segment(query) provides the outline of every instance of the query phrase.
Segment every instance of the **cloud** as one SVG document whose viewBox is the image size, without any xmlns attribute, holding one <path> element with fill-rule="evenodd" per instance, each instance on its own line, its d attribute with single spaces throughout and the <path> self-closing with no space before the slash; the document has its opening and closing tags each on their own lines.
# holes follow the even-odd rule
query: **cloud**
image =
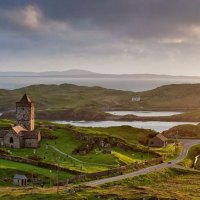
<svg viewBox="0 0 200 200">
<path fill-rule="evenodd" d="M 1 11 L 0 18 L 0 23 L 3 30 L 5 27 L 18 30 L 26 28 L 28 29 L 35 29 L 35 31 L 43 31 L 45 27 L 51 28 L 62 28 L 66 26 L 79 31 L 86 30 L 93 30 L 110 33 L 115 37 L 127 39 L 131 38 L 137 40 L 148 40 L 161 41 L 165 39 L 170 39 L 172 43 L 179 43 L 176 38 L 182 38 L 191 37 L 190 32 L 186 31 L 187 27 L 194 26 L 200 26 L 200 13 L 198 8 L 200 7 L 200 1 L 192 0 L 178 0 L 174 1 L 170 0 L 108 0 L 66 0 L 36 0 L 32 1 L 18 0 L 17 3 L 10 0 L 0 2 Z M 186 42 L 189 40 L 184 40 L 180 42 Z"/>
<path fill-rule="evenodd" d="M 103 70 L 103 63 L 106 67 L 104 69 L 113 69 L 121 64 L 120 70 L 126 69 L 130 71 L 135 69 L 160 71 L 168 65 L 183 66 L 187 64 L 198 66 L 198 62 L 200 38 L 200 1 L 194 0 L 108 0 L 21 0 L 14 1 L 12 0 L 0 1 L 0 67 L 7 63 L 10 57 L 9 65 L 20 66 L 25 66 L 23 59 L 27 59 L 26 64 L 38 58 L 36 66 L 40 69 L 39 62 L 44 63 L 48 66 L 58 65 L 69 66 L 73 64 L 79 64 L 75 68 L 82 67 L 81 62 L 85 66 L 95 66 L 99 65 Z M 29 65 L 31 69 L 35 69 L 30 63 Z"/>
<path fill-rule="evenodd" d="M 42 14 L 40 10 L 37 6 L 29 5 L 19 8 L 9 9 L 1 9 L 0 12 L 0 20 L 1 24 L 5 26 L 7 31 L 9 29 L 17 31 L 21 29 L 23 30 L 26 29 L 32 29 L 30 30 L 36 29 L 40 27 L 42 18 Z M 7 25 L 8 23 L 8 27 Z"/>
</svg>

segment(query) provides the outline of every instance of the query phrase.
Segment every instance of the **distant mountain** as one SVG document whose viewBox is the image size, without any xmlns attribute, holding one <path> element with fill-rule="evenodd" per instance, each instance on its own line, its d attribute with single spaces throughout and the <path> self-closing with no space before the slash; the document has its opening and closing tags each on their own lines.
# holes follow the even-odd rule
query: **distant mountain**
<svg viewBox="0 0 200 200">
<path fill-rule="evenodd" d="M 167 79 L 200 79 L 200 76 L 176 76 L 168 75 L 148 74 L 104 74 L 92 72 L 87 70 L 75 69 L 70 69 L 72 70 L 60 71 L 56 71 L 36 72 L 0 72 L 0 76 L 3 77 L 30 77 L 28 76 L 33 77 L 35 76 L 40 77 L 65 77 L 84 78 L 116 78 L 139 79 L 162 79 L 160 80 Z"/>
<path fill-rule="evenodd" d="M 96 73 L 85 70 L 75 69 L 71 69 L 73 70 L 59 71 L 54 71 L 38 72 L 0 72 L 0 76 L 6 76 L 10 77 L 9 76 L 13 77 L 18 76 L 76 76 L 87 75 L 96 74 Z"/>
<path fill-rule="evenodd" d="M 50 71 L 37 73 L 38 75 L 43 76 L 78 76 L 85 75 L 89 75 L 98 74 L 90 71 L 77 69 L 70 69 L 72 70 L 60 71 Z"/>
</svg>

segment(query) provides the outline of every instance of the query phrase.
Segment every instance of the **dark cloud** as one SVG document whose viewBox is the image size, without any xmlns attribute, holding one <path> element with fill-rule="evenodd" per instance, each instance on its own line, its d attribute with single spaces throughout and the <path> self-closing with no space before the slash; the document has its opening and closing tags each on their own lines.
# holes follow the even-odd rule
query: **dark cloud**
<svg viewBox="0 0 200 200">
<path fill-rule="evenodd" d="M 87 29 L 100 28 L 113 34 L 115 34 L 144 39 L 147 38 L 158 37 L 179 36 L 184 33 L 180 31 L 179 27 L 189 26 L 193 24 L 200 24 L 200 14 L 199 10 L 200 6 L 200 1 L 194 0 L 142 0 L 55 0 L 18 0 L 16 1 L 10 0 L 0 1 L 0 8 L 5 9 L 15 9 L 28 5 L 35 5 L 39 7 L 46 19 L 67 23 L 74 27 Z M 4 26 L 6 26 L 5 22 Z"/>
</svg>

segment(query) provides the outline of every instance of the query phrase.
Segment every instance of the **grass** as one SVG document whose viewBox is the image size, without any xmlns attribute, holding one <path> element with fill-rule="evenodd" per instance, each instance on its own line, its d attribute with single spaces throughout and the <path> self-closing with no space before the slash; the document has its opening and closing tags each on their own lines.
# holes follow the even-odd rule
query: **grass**
<svg viewBox="0 0 200 200">
<path fill-rule="evenodd" d="M 148 138 L 150 134 L 156 135 L 155 134 L 157 133 L 155 131 L 148 129 L 144 129 L 136 128 L 129 126 L 118 126 L 116 127 L 108 127 L 104 128 L 94 127 L 77 127 L 78 130 L 84 133 L 89 135 L 106 136 L 110 136 L 119 138 L 123 140 L 127 143 L 131 145 L 136 145 L 136 146 L 144 148 L 143 144 L 147 143 Z"/>
<path fill-rule="evenodd" d="M 112 156 L 113 155 L 117 158 L 118 158 L 119 161 L 125 164 L 130 164 L 136 162 L 141 162 L 145 160 L 147 160 L 155 157 L 151 154 L 144 153 L 140 152 L 134 152 L 134 153 L 129 151 L 124 152 L 123 150 L 116 148 L 114 148 L 112 152 Z"/>
<path fill-rule="evenodd" d="M 140 92 L 136 95 L 141 96 L 142 101 L 137 103 L 136 104 L 137 107 L 142 106 L 145 110 L 145 108 L 158 109 L 167 109 L 165 110 L 172 109 L 184 109 L 182 110 L 191 109 L 198 109 L 200 106 L 200 96 L 198 95 L 200 91 L 200 84 L 174 84 L 170 85 L 167 85 L 159 87 L 155 89 L 144 92 Z"/>
<path fill-rule="evenodd" d="M 2 119 L 0 121 L 0 128 L 5 128 L 9 127 L 14 124 L 12 120 Z"/>
<path fill-rule="evenodd" d="M 179 138 L 196 138 L 194 139 L 200 138 L 200 125 L 195 125 L 187 124 L 183 124 L 185 125 L 180 125 L 173 127 L 170 129 L 164 132 L 164 134 L 166 137 L 174 139 Z"/>
<path fill-rule="evenodd" d="M 107 200 L 122 199 L 144 199 L 154 198 L 167 199 L 190 200 L 198 200 L 200 197 L 200 192 L 199 188 L 200 180 L 200 173 L 185 171 L 186 170 L 170 169 L 165 169 L 160 171 L 124 180 L 103 185 L 95 188 L 71 186 L 76 192 L 73 194 L 64 191 L 68 188 L 60 188 L 59 194 L 56 194 L 56 188 L 35 188 L 31 190 L 26 189 L 22 188 L 14 188 L 8 187 L 2 189 L 0 186 L 0 199 L 9 200 L 13 199 L 30 200 L 34 200 L 38 199 L 49 200 L 61 199 L 72 200 L 81 200 L 85 199 L 92 200 L 103 199 Z"/>
<path fill-rule="evenodd" d="M 168 144 L 165 148 L 149 148 L 154 151 L 163 157 L 165 161 L 168 161 L 174 159 L 179 155 L 180 155 L 181 149 L 182 149 L 182 145 L 180 143 L 176 144 L 174 143 L 170 143 L 172 144 Z"/>
<path fill-rule="evenodd" d="M 2 186 L 11 185 L 13 176 L 17 173 L 22 174 L 24 174 L 29 178 L 33 177 L 31 176 L 36 176 L 37 178 L 46 179 L 51 179 L 55 181 L 57 177 L 57 171 L 55 170 L 51 170 L 27 164 L 10 161 L 6 160 L 0 159 L 0 186 Z M 64 180 L 73 175 L 65 172 L 59 171 L 58 176 L 60 180 Z"/>
<path fill-rule="evenodd" d="M 125 109 L 136 109 L 141 108 L 144 110 L 192 110 L 200 108 L 200 98 L 198 94 L 200 93 L 200 84 L 177 84 L 162 86 L 155 89 L 144 92 L 139 92 L 135 93 L 130 91 L 124 91 L 109 89 L 98 87 L 94 87 L 78 86 L 70 84 L 63 84 L 59 85 L 34 85 L 19 89 L 11 90 L 0 90 L 0 111 L 11 110 L 15 108 L 15 102 L 20 99 L 24 92 L 27 92 L 30 96 L 36 103 L 38 110 L 49 110 L 47 111 L 72 109 L 78 113 L 79 113 L 86 109 L 93 108 L 93 112 L 103 110 L 106 108 Z M 131 100 L 133 96 L 141 96 L 141 102 L 132 102 Z M 200 115 L 200 111 L 193 115 L 198 121 Z M 193 114 L 187 113 L 188 117 L 192 117 Z"/>
<path fill-rule="evenodd" d="M 57 163 L 57 158 L 59 158 L 59 165 L 65 167 L 72 169 L 79 170 L 77 171 L 92 172 L 99 171 L 108 169 L 109 167 L 82 164 L 78 162 L 74 162 L 74 161 L 67 157 L 62 155 L 51 148 L 50 145 L 52 145 L 56 147 L 63 152 L 72 156 L 85 162 L 95 163 L 99 163 L 99 164 L 103 163 L 109 165 L 118 166 L 118 162 L 117 161 L 112 155 L 106 154 L 101 153 L 97 154 L 94 152 L 92 152 L 84 156 L 78 155 L 74 155 L 73 156 L 72 151 L 81 144 L 81 142 L 72 136 L 72 134 L 68 131 L 60 129 L 56 130 L 51 133 L 59 138 L 54 140 L 42 139 L 41 143 L 40 148 L 36 149 L 35 155 L 41 157 L 43 161 L 51 163 Z M 9 149 L 10 152 L 14 155 L 20 156 L 23 157 L 27 157 L 31 155 L 34 155 L 34 150 L 29 148 L 25 148 L 23 149 Z"/>
<path fill-rule="evenodd" d="M 30 95 L 31 98 L 36 102 L 38 109 L 43 110 L 55 110 L 73 108 L 77 109 L 84 108 L 85 106 L 89 107 L 93 107 L 100 108 L 111 105 L 128 105 L 132 104 L 131 99 L 134 93 L 130 92 L 117 90 L 107 89 L 99 87 L 94 87 L 78 86 L 70 84 L 63 84 L 59 85 L 34 85 L 19 89 L 11 90 L 0 90 L 0 110 L 14 109 L 15 104 L 12 103 L 18 101 L 25 92 Z M 101 101 L 99 101 L 99 96 L 101 96 Z"/>
<path fill-rule="evenodd" d="M 154 157 L 153 155 L 145 153 L 140 152 L 128 151 L 124 151 L 118 148 L 112 148 L 112 154 L 106 154 L 97 148 L 85 155 L 73 154 L 72 151 L 83 143 L 80 140 L 76 139 L 70 131 L 62 128 L 63 126 L 58 127 L 54 130 L 48 130 L 50 135 L 58 138 L 52 140 L 43 138 L 40 145 L 39 149 L 32 149 L 28 148 L 18 149 L 5 148 L 10 151 L 12 155 L 28 158 L 30 156 L 36 155 L 42 159 L 42 161 L 55 164 L 59 162 L 59 165 L 70 169 L 74 169 L 78 171 L 87 172 L 94 172 L 106 170 L 111 168 L 118 167 L 121 165 L 129 164 L 137 161 L 138 162 L 149 159 Z M 111 133 L 108 131 L 115 131 L 115 136 L 117 136 L 117 130 L 122 139 L 123 131 L 125 134 L 125 136 L 128 136 L 127 130 L 131 131 L 133 137 L 132 140 L 137 140 L 140 136 L 134 136 L 134 129 L 130 127 L 123 127 L 119 128 L 115 127 L 117 128 L 108 129 L 107 136 Z M 78 162 L 73 160 L 68 157 L 61 154 L 52 149 L 51 145 L 56 147 L 61 151 L 83 162 Z M 84 133 L 88 132 L 89 135 L 94 131 L 89 129 L 85 129 Z M 141 132 L 137 129 L 136 135 L 139 135 Z M 45 129 L 40 131 L 43 135 Z M 103 134 L 107 133 L 104 129 Z M 145 130 L 145 134 L 149 133 Z"/>
<path fill-rule="evenodd" d="M 180 163 L 182 166 L 189 167 L 189 168 L 194 167 L 193 164 L 194 164 L 195 156 L 200 155 L 200 145 L 196 145 L 192 147 L 191 147 L 188 153 L 186 158 Z M 200 169 L 200 161 L 198 158 L 197 166 L 196 164 L 195 169 Z"/>
</svg>

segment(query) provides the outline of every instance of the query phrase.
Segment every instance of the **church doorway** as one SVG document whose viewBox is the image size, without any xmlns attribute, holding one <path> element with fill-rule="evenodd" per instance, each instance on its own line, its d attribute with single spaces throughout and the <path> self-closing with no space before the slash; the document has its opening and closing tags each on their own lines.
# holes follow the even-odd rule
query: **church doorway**
<svg viewBox="0 0 200 200">
<path fill-rule="evenodd" d="M 13 137 L 10 137 L 10 148 L 13 148 Z"/>
<path fill-rule="evenodd" d="M 10 144 L 13 144 L 13 137 L 10 137 Z"/>
</svg>

